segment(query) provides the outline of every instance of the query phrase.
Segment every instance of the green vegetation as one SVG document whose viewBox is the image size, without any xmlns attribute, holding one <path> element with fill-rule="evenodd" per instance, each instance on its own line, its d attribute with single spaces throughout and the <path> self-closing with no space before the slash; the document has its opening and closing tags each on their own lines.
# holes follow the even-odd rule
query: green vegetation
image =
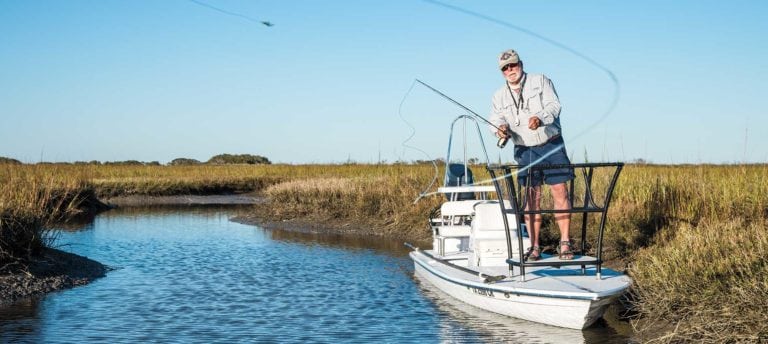
<svg viewBox="0 0 768 344">
<path fill-rule="evenodd" d="M 125 161 L 111 161 L 105 162 L 102 164 L 107 165 L 129 166 L 145 166 L 143 165 L 152 166 L 160 166 L 160 163 L 158 161 L 146 162 L 139 161 L 135 160 L 127 160 Z"/>
<path fill-rule="evenodd" d="M 271 164 L 269 159 L 260 155 L 244 154 L 220 154 L 212 157 L 205 163 L 219 165 L 242 164 L 258 165 L 261 164 Z M 108 161 L 102 162 L 95 160 L 90 161 L 75 161 L 74 163 L 62 162 L 39 162 L 38 165 L 107 165 L 130 166 L 161 166 L 160 162 L 156 161 L 146 162 L 136 160 L 116 161 Z M 204 163 L 195 159 L 187 158 L 177 158 L 168 163 L 169 166 L 199 165 Z M 23 163 L 18 160 L 5 157 L 0 157 L 0 164 L 12 164 L 19 165 Z"/>
<path fill-rule="evenodd" d="M 207 164 L 271 164 L 271 162 L 265 157 L 257 155 L 243 154 L 236 155 L 228 154 L 221 154 L 215 156 L 208 160 Z"/>
<path fill-rule="evenodd" d="M 710 166 L 663 166 L 645 165 L 626 165 L 615 191 L 604 240 L 605 256 L 611 266 L 626 270 L 633 277 L 632 300 L 636 314 L 633 324 L 642 338 L 664 342 L 696 341 L 713 342 L 752 342 L 768 339 L 768 327 L 763 310 L 768 309 L 768 264 L 765 258 L 768 254 L 768 165 Z M 299 218 L 317 220 L 332 224 L 345 223 L 374 228 L 381 234 L 410 240 L 427 241 L 430 237 L 425 216 L 442 201 L 439 196 L 427 196 L 414 204 L 416 198 L 430 183 L 436 173 L 431 165 L 284 165 L 252 164 L 218 165 L 209 164 L 172 166 L 73 164 L 21 165 L 0 164 L 0 265 L 19 262 L 45 244 L 45 228 L 51 221 L 65 219 L 82 211 L 84 201 L 95 196 L 202 194 L 260 191 L 271 201 L 260 205 L 253 211 L 275 220 Z M 488 177 L 481 167 L 474 167 L 476 181 Z M 555 225 L 549 221 L 543 233 L 556 233 Z"/>
<path fill-rule="evenodd" d="M 0 164 L 11 164 L 18 165 L 23 164 L 18 160 L 14 159 L 5 157 L 0 157 Z"/>
<path fill-rule="evenodd" d="M 199 165 L 203 163 L 195 159 L 185 158 L 178 158 L 173 160 L 167 165 L 173 166 L 194 165 Z"/>
</svg>

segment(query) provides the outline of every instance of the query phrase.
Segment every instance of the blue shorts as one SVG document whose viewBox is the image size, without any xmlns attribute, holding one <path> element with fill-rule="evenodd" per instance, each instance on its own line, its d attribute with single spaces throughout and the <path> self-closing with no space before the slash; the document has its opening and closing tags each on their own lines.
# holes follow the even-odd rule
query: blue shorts
<svg viewBox="0 0 768 344">
<path fill-rule="evenodd" d="M 523 166 L 528 166 L 535 161 L 550 152 L 553 153 L 541 161 L 536 163 L 536 165 L 569 165 L 570 163 L 562 137 L 558 137 L 540 146 L 520 146 L 516 145 L 514 154 L 517 164 Z M 548 185 L 554 185 L 566 182 L 574 179 L 573 168 L 551 168 L 532 171 L 526 169 L 518 173 L 518 180 L 520 187 L 526 186 L 528 175 L 532 175 L 531 186 L 538 186 L 545 182 Z"/>
</svg>

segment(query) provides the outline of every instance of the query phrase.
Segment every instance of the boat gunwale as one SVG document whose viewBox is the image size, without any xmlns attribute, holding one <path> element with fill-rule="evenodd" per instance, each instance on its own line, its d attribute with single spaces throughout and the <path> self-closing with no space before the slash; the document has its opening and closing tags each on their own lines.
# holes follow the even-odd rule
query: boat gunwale
<svg viewBox="0 0 768 344">
<path fill-rule="evenodd" d="M 538 297 L 542 297 L 558 299 L 584 300 L 595 301 L 617 297 L 630 287 L 630 281 L 620 287 L 600 292 L 560 292 L 554 291 L 549 294 L 531 291 L 533 289 L 527 289 L 521 290 L 513 286 L 500 285 L 496 283 L 487 284 L 482 282 L 474 282 L 457 278 L 453 278 L 441 271 L 428 264 L 429 260 L 435 260 L 422 253 L 421 250 L 414 250 L 409 253 L 415 262 L 436 276 L 452 283 L 467 287 L 476 288 L 487 289 L 501 293 Z M 420 256 L 426 258 L 424 260 L 414 256 L 417 252 L 422 254 Z M 472 275 L 466 272 L 456 269 L 458 272 L 472 276 Z M 625 275 L 619 275 L 615 277 L 620 277 Z"/>
</svg>

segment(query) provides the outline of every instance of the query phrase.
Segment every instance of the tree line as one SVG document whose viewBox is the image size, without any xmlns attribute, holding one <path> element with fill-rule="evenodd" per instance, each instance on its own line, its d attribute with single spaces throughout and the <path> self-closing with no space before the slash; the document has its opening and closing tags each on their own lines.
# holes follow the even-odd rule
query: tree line
<svg viewBox="0 0 768 344">
<path fill-rule="evenodd" d="M 270 160 L 264 156 L 248 154 L 220 154 L 212 157 L 205 162 L 190 158 L 175 158 L 166 165 L 171 166 L 196 165 L 208 164 L 215 165 L 238 164 L 271 164 Z M 90 161 L 76 161 L 72 163 L 64 162 L 57 162 L 56 164 L 94 165 L 111 165 L 134 166 L 161 166 L 161 162 L 155 161 L 145 162 L 136 160 L 114 161 L 107 161 L 103 162 L 96 160 Z M 9 164 L 20 165 L 24 163 L 16 159 L 4 157 L 0 157 L 0 164 Z M 41 162 L 37 164 L 55 164 L 50 162 Z"/>
</svg>

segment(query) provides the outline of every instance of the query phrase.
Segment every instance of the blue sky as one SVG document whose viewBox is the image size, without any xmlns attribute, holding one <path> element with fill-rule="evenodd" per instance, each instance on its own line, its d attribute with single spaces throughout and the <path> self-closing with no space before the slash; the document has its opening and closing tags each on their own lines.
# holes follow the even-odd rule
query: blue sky
<svg viewBox="0 0 768 344">
<path fill-rule="evenodd" d="M 445 1 L 450 5 L 500 20 L 507 26 L 427 1 L 279 1 L 199 0 L 214 7 L 252 19 L 230 15 L 186 0 L 142 1 L 138 0 L 42 1 L 0 0 L 0 155 L 28 162 L 47 161 L 134 160 L 166 162 L 181 157 L 203 160 L 220 153 L 257 154 L 282 163 L 376 162 L 444 157 L 450 121 L 463 111 L 413 81 L 419 78 L 484 116 L 489 113 L 491 94 L 504 82 L 496 66 L 496 54 L 511 47 L 519 51 L 528 72 L 544 73 L 552 79 L 563 104 L 561 119 L 569 153 L 575 161 L 629 161 L 640 158 L 658 163 L 723 163 L 768 161 L 768 118 L 764 98 L 768 88 L 767 1 L 482 1 Z M 557 42 L 593 60 L 615 75 L 620 85 L 618 104 L 606 115 L 616 88 L 607 72 L 567 50 L 511 27 L 515 26 Z M 491 159 L 511 160 L 512 147 L 500 150 L 493 146 L 495 139 L 483 128 Z M 271 28 L 257 23 L 262 19 L 276 24 Z"/>
</svg>

